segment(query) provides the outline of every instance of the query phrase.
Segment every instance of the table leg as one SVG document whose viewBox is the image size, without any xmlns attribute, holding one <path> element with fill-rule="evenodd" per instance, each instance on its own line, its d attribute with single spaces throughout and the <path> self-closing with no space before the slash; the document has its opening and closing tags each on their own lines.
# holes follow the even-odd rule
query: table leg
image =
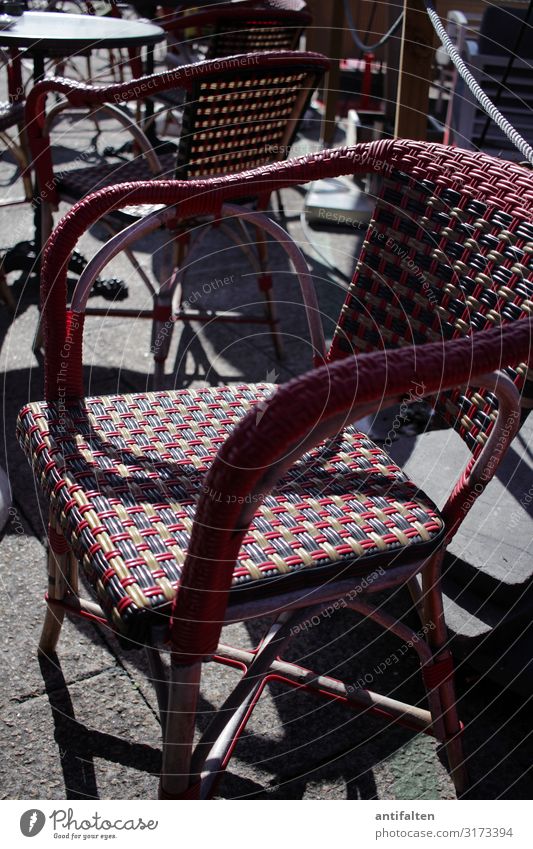
<svg viewBox="0 0 533 849">
<path fill-rule="evenodd" d="M 154 113 L 154 101 L 149 97 L 146 102 L 145 113 L 145 121 L 147 125 L 146 134 L 150 142 L 155 146 L 159 141 L 156 136 L 155 131 L 155 124 L 152 120 Z M 153 46 L 148 46 L 146 54 L 145 71 L 146 75 L 151 75 L 154 71 L 154 50 Z"/>
<path fill-rule="evenodd" d="M 44 54 L 37 52 L 34 53 L 33 74 L 33 78 L 34 84 L 40 81 L 44 78 Z"/>
</svg>

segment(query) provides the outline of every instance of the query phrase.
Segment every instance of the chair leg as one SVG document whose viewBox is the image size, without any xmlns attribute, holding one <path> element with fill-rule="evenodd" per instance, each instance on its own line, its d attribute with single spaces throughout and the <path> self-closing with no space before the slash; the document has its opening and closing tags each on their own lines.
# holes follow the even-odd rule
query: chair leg
<svg viewBox="0 0 533 849">
<path fill-rule="evenodd" d="M 267 271 L 268 267 L 268 248 L 264 233 L 261 228 L 255 226 L 256 242 L 260 266 L 262 270 L 259 279 L 259 287 L 265 297 L 268 321 L 275 350 L 278 360 L 282 359 L 284 354 L 283 343 L 279 327 L 279 320 L 275 303 L 272 297 L 272 275 Z"/>
<path fill-rule="evenodd" d="M 165 716 L 160 716 L 163 730 L 163 761 L 159 797 L 163 799 L 179 798 L 185 795 L 197 781 L 198 777 L 191 776 L 190 769 L 198 697 L 201 673 L 201 663 L 195 663 L 187 666 L 171 662 L 168 705 Z"/>
<path fill-rule="evenodd" d="M 31 203 L 33 196 L 33 189 L 30 164 L 31 158 L 27 136 L 27 131 L 24 125 L 19 128 L 19 143 L 18 148 L 19 152 L 17 157 L 21 171 L 21 176 L 24 188 L 24 195 L 26 200 Z"/>
<path fill-rule="evenodd" d="M 422 596 L 425 612 L 425 622 L 428 627 L 427 636 L 428 643 L 433 653 L 433 664 L 422 671 L 426 688 L 437 693 L 443 727 L 445 736 L 442 741 L 445 747 L 453 782 L 458 796 L 462 795 L 467 788 L 469 783 L 462 746 L 462 729 L 457 710 L 453 670 L 453 661 L 451 653 L 447 646 L 448 638 L 444 615 L 441 587 L 441 568 L 445 551 L 439 551 L 433 556 L 422 574 Z"/>
<path fill-rule="evenodd" d="M 62 534 L 51 518 L 49 530 L 48 577 L 48 600 L 62 600 L 70 589 L 77 591 L 77 567 L 73 570 L 74 558 Z M 48 603 L 45 618 L 39 644 L 39 653 L 49 655 L 55 652 L 64 617 L 64 611 L 61 607 Z"/>
<path fill-rule="evenodd" d="M 174 322 L 172 311 L 172 295 L 167 291 L 161 290 L 154 295 L 154 318 L 152 326 L 151 352 L 154 358 L 154 373 L 153 386 L 155 390 L 163 389 L 165 382 L 165 365 L 168 355 L 173 334 Z"/>
<path fill-rule="evenodd" d="M 35 354 L 37 354 L 43 349 L 44 345 L 44 339 L 43 328 L 41 319 L 41 315 L 39 313 L 39 318 L 34 339 L 32 343 L 32 349 Z"/>
<path fill-rule="evenodd" d="M 163 389 L 165 382 L 165 364 L 170 348 L 175 321 L 173 313 L 174 305 L 173 305 L 177 282 L 180 277 L 180 270 L 188 249 L 188 235 L 178 233 L 167 248 L 171 253 L 169 262 L 163 267 L 161 284 L 154 296 L 154 302 L 152 330 L 151 351 L 154 357 L 154 389 Z M 180 300 L 180 311 L 183 304 Z M 183 289 L 180 297 L 183 298 Z"/>
<path fill-rule="evenodd" d="M 15 160 L 20 173 L 24 189 L 24 197 L 22 201 L 25 200 L 29 203 L 32 199 L 33 192 L 29 167 L 30 157 L 25 128 L 22 126 L 18 126 L 18 143 L 6 132 L 0 133 L 0 138 L 3 142 Z"/>
<path fill-rule="evenodd" d="M 7 282 L 6 276 L 0 266 L 0 299 L 3 300 L 12 315 L 14 315 L 16 308 L 16 303 L 10 288 Z"/>
</svg>

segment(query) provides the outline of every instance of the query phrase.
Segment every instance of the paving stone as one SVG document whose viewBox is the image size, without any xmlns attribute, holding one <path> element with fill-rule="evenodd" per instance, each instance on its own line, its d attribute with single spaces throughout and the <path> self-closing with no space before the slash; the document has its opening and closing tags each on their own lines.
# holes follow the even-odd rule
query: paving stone
<svg viewBox="0 0 533 849">
<path fill-rule="evenodd" d="M 518 589 L 533 576 L 533 524 L 531 520 L 533 499 L 532 483 L 533 479 L 533 465 L 528 447 L 533 442 L 533 419 L 529 417 L 495 477 L 480 496 L 468 514 L 450 548 L 453 555 L 477 568 L 494 582 Z M 418 436 L 404 465 L 408 474 L 441 506 L 468 459 L 469 453 L 464 444 L 454 431 L 436 431 Z M 397 457 L 395 444 L 390 453 Z M 405 446 L 397 450 L 406 451 Z"/>
<path fill-rule="evenodd" d="M 2 711 L 2 747 L 4 754 L 0 768 L 2 786 L 9 789 L 9 798 L 39 799 L 84 798 L 157 798 L 157 775 L 160 768 L 160 726 L 144 700 L 132 690 L 130 679 L 120 669 L 110 668 L 68 685 L 68 693 L 57 679 L 57 670 L 53 669 L 51 675 L 54 682 L 47 695 L 36 695 L 19 704 L 10 705 Z"/>
<path fill-rule="evenodd" d="M 10 703 L 23 703 L 46 690 L 40 673 L 37 649 L 45 612 L 44 593 L 46 589 L 46 557 L 44 548 L 28 531 L 22 520 L 15 516 L 0 544 L 0 573 L 4 589 L 0 603 L 0 614 L 3 627 L 0 646 L 6 683 L 0 690 L 0 698 L 3 705 Z M 58 648 L 59 661 L 67 681 L 82 680 L 115 664 L 115 658 L 108 650 L 94 626 L 79 619 L 70 620 L 66 618 L 62 628 Z"/>
</svg>

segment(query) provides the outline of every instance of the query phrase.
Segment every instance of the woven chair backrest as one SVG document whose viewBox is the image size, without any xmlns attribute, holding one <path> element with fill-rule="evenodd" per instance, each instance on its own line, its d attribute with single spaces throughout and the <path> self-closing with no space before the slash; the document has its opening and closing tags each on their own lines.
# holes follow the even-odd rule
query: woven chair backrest
<svg viewBox="0 0 533 849">
<path fill-rule="evenodd" d="M 449 339 L 532 315 L 533 279 L 533 175 L 523 167 L 483 156 L 478 168 L 469 155 L 442 148 L 433 160 L 430 145 L 427 154 L 414 160 L 409 173 L 384 167 L 377 206 L 364 243 L 328 356 L 333 359 L 360 352 Z M 496 417 L 497 401 L 491 393 L 472 389 L 441 393 L 435 400 L 435 411 L 461 435 L 475 456 L 480 451 Z M 508 372 L 522 392 L 523 411 L 526 415 L 533 402 L 533 375 L 525 364 Z M 420 393 L 414 384 L 412 398 Z"/>
<path fill-rule="evenodd" d="M 185 105 L 177 161 L 176 179 L 190 179 L 227 175 L 258 167 L 287 157 L 300 119 L 323 72 L 316 64 L 307 63 L 303 53 L 301 65 L 271 68 L 260 67 L 240 72 L 238 68 L 224 69 L 195 83 Z"/>
<path fill-rule="evenodd" d="M 243 53 L 276 50 L 296 49 L 305 25 L 307 16 L 296 12 L 291 15 L 286 15 L 282 18 L 274 12 L 268 17 L 250 12 L 248 17 L 237 20 L 220 19 L 215 22 L 213 35 L 209 39 L 207 58 L 216 58 Z"/>
</svg>

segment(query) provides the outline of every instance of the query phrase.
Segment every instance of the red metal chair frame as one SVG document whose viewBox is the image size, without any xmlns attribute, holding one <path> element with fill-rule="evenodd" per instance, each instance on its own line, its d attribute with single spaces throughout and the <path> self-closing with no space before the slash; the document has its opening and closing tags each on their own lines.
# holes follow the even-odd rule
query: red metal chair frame
<svg viewBox="0 0 533 849">
<path fill-rule="evenodd" d="M 420 142 L 389 140 L 315 155 L 212 181 L 129 183 L 107 188 L 80 202 L 64 218 L 47 244 L 42 280 L 46 346 L 46 404 L 27 407 L 20 413 L 19 435 L 43 482 L 52 476 L 48 609 L 40 650 L 54 652 L 65 609 L 105 624 L 108 619 L 96 604 L 79 599 L 65 516 L 75 510 L 75 491 L 63 476 L 64 463 L 45 425 L 66 400 L 83 399 L 82 356 L 83 314 L 66 308 L 66 270 L 70 253 L 85 230 L 110 211 L 132 203 L 165 204 L 167 226 L 220 209 L 250 187 L 277 189 L 344 174 L 385 174 L 380 199 L 329 356 L 329 362 L 277 388 L 257 418 L 255 409 L 244 415 L 219 450 L 203 481 L 187 552 L 166 633 L 171 645 L 171 674 L 168 688 L 163 684 L 162 667 L 150 637 L 147 643 L 162 716 L 164 743 L 160 798 L 209 797 L 266 682 L 273 677 L 365 710 L 371 710 L 435 736 L 445 744 L 455 785 L 461 793 L 466 780 L 440 586 L 441 564 L 446 547 L 472 505 L 494 475 L 531 402 L 528 368 L 531 364 L 531 270 L 523 274 L 517 251 L 533 240 L 533 177 L 527 169 L 483 155 Z M 361 580 L 370 568 L 307 584 L 305 589 L 280 582 L 277 593 L 236 597 L 231 588 L 235 563 L 253 520 L 268 493 L 304 454 L 358 419 L 406 397 L 414 382 L 439 406 L 471 447 L 472 457 L 442 511 L 442 530 L 426 548 L 399 561 L 394 554 L 383 576 L 366 585 Z M 415 639 L 430 710 L 410 706 L 365 690 L 354 692 L 330 676 L 321 677 L 281 659 L 281 652 L 303 620 L 324 611 L 333 599 L 349 599 L 346 604 L 406 640 L 413 640 L 414 631 L 366 601 L 365 595 L 408 583 L 424 621 L 435 623 L 426 640 Z M 358 297 L 377 295 L 364 278 L 370 268 L 374 285 L 383 280 L 388 267 L 372 264 L 372 250 L 379 241 L 379 223 L 401 225 L 402 213 L 416 225 L 419 212 L 412 204 L 423 197 L 436 229 L 427 237 L 436 281 L 448 297 L 453 283 L 440 276 L 440 265 L 457 263 L 454 274 L 468 276 L 467 254 L 484 290 L 468 294 L 462 316 L 449 300 L 451 331 L 445 319 L 443 301 L 426 299 L 434 308 L 425 343 L 411 344 L 386 316 L 377 345 L 355 332 L 351 312 Z M 245 674 L 192 753 L 192 734 L 202 663 L 210 658 L 244 668 Z M 278 618 L 256 652 L 240 651 L 219 643 L 222 624 L 252 619 L 276 611 Z M 476 272 L 480 262 L 474 231 L 486 239 L 489 220 L 503 227 L 501 240 L 482 244 L 489 271 Z M 447 258 L 434 234 L 440 228 L 447 239 L 454 225 L 465 249 Z M 410 332 L 421 333 L 420 302 L 413 302 Z M 510 262 L 514 270 L 502 286 L 498 277 Z M 470 213 L 477 215 L 477 230 L 464 223 Z M 405 284 L 405 268 L 397 278 L 398 293 Z M 390 180 L 404 189 L 391 197 Z M 354 348 L 369 348 L 353 357 L 347 343 Z M 417 574 L 422 578 L 421 592 L 413 584 Z M 83 510 L 77 528 L 88 525 Z M 122 630 L 117 613 L 111 626 Z M 62 352 L 68 341 L 69 355 L 66 363 Z M 464 321 L 470 308 L 473 323 Z M 500 300 L 487 296 L 498 291 Z"/>
</svg>

